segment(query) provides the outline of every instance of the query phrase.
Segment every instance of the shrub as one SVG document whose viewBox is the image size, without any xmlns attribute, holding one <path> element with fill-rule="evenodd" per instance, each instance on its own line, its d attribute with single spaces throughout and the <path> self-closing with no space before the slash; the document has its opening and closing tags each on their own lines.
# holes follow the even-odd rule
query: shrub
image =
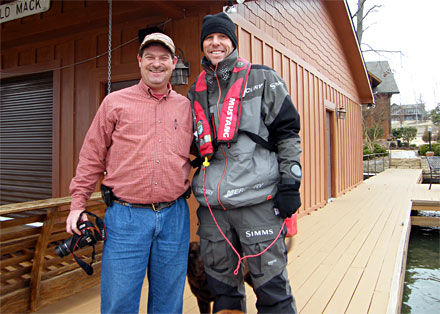
<svg viewBox="0 0 440 314">
<path fill-rule="evenodd" d="M 376 154 L 379 153 L 387 153 L 387 150 L 383 147 L 378 144 L 375 143 L 374 146 L 374 152 L 372 152 Z"/>
<path fill-rule="evenodd" d="M 398 139 L 400 139 L 401 138 L 403 142 L 407 144 L 408 145 L 402 147 L 409 147 L 409 143 L 416 138 L 417 134 L 417 128 L 413 127 L 401 127 L 403 128 L 393 129 L 392 131 L 392 135 Z"/>
<path fill-rule="evenodd" d="M 420 156 L 426 156 L 426 153 L 429 149 L 429 144 L 422 144 L 424 145 L 420 145 L 419 148 L 418 152 Z M 438 143 L 433 143 L 435 144 L 431 144 L 431 151 L 433 151 L 435 156 L 440 156 L 440 144 Z"/>
<path fill-rule="evenodd" d="M 417 134 L 417 128 L 413 127 L 404 127 L 403 130 L 402 134 L 402 138 L 408 145 L 409 147 L 410 142 L 416 138 Z"/>
<path fill-rule="evenodd" d="M 396 139 L 400 139 L 402 136 L 402 130 L 403 132 L 402 128 L 398 128 L 396 129 L 392 129 L 392 134 Z"/>
<path fill-rule="evenodd" d="M 428 143 L 429 141 L 429 136 L 428 127 L 425 127 L 425 130 L 423 134 L 422 139 L 425 143 Z M 432 139 L 432 133 L 431 135 L 431 141 Z"/>
<path fill-rule="evenodd" d="M 440 127 L 438 131 L 436 132 L 438 133 L 432 132 L 431 133 L 431 143 L 439 140 L 440 131 Z M 426 126 L 424 133 L 422 137 L 422 140 L 426 143 L 430 142 L 429 141 L 429 134 L 428 129 Z"/>
<path fill-rule="evenodd" d="M 419 146 L 418 150 L 418 154 L 421 156 L 426 156 L 426 153 L 429 149 L 429 144 L 423 144 Z"/>
<path fill-rule="evenodd" d="M 374 150 L 373 152 L 366 146 L 363 147 L 363 156 L 373 154 L 385 153 L 385 156 L 388 156 L 388 152 L 387 149 L 376 143 L 374 145 Z M 365 157 L 364 156 L 364 160 L 369 159 L 375 158 L 372 156 L 368 156 L 370 157 Z"/>
<path fill-rule="evenodd" d="M 364 156 L 367 155 L 372 154 L 371 150 L 368 150 L 370 149 L 366 146 L 364 146 L 363 149 L 363 154 Z M 368 157 L 364 157 L 364 160 L 365 159 L 369 158 Z"/>
</svg>

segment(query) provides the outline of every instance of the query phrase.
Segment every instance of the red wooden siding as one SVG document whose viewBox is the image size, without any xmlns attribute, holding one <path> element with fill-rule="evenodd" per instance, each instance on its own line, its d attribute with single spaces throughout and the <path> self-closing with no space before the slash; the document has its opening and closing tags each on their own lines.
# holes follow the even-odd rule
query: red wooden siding
<svg viewBox="0 0 440 314">
<path fill-rule="evenodd" d="M 287 48 L 310 65 L 318 69 L 328 78 L 334 82 L 338 82 L 341 87 L 352 95 L 357 95 L 355 84 L 350 74 L 351 72 L 348 62 L 345 59 L 342 47 L 342 43 L 337 34 L 326 6 L 331 5 L 325 3 L 333 1 L 309 0 L 297 0 L 293 1 L 283 0 L 264 0 L 245 2 L 244 6 L 238 6 L 238 13 L 261 32 L 265 33 L 283 46 Z"/>
<path fill-rule="evenodd" d="M 324 6 L 318 1 L 256 1 L 240 6 L 239 16 L 232 16 L 238 27 L 239 52 L 241 56 L 247 58 L 253 63 L 264 64 L 273 68 L 283 77 L 289 89 L 293 101 L 301 117 L 302 161 L 304 177 L 301 188 L 302 204 L 301 212 L 305 213 L 323 206 L 329 197 L 327 190 L 327 156 L 325 119 L 326 111 L 324 101 L 330 101 L 336 108 L 342 105 L 347 109 L 346 120 L 338 119 L 333 113 L 334 132 L 332 142 L 335 143 L 333 178 L 335 182 L 332 196 L 338 196 L 362 182 L 362 132 L 361 109 L 359 103 L 354 102 L 359 98 L 355 92 L 355 86 L 342 50 L 338 46 L 338 42 Z M 279 13 L 280 9 L 286 11 L 286 20 Z M 295 26 L 289 21 L 296 21 Z"/>
</svg>

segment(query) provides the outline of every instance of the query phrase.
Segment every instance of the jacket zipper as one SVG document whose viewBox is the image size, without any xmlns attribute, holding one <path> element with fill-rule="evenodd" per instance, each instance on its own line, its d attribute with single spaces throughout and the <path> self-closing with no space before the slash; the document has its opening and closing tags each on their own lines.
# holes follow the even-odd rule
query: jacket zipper
<svg viewBox="0 0 440 314">
<path fill-rule="evenodd" d="M 221 149 L 225 158 L 225 163 L 224 170 L 222 176 L 219 181 L 217 187 L 217 199 L 221 207 L 225 210 L 226 210 L 220 199 L 220 185 L 225 175 L 228 161 L 226 154 L 223 147 L 221 147 Z M 217 64 L 214 71 L 219 91 L 219 94 L 216 106 L 217 106 L 218 119 L 219 118 L 220 120 L 219 105 L 219 104 L 221 97 L 222 92 L 219 80 L 216 72 L 217 68 Z"/>
</svg>

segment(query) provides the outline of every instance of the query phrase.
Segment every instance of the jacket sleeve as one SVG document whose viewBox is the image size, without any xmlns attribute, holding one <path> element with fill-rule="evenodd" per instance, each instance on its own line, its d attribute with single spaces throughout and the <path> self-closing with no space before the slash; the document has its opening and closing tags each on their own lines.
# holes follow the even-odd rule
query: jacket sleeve
<svg viewBox="0 0 440 314">
<path fill-rule="evenodd" d="M 300 128 L 300 117 L 291 99 L 285 84 L 281 77 L 273 70 L 266 72 L 266 78 L 263 100 L 263 110 L 265 122 L 269 132 L 269 142 L 277 148 L 278 154 L 278 158 L 281 183 L 296 184 L 298 188 L 302 177 L 301 172 L 300 156 L 302 151 L 301 148 L 301 142 L 299 134 Z"/>
<path fill-rule="evenodd" d="M 193 124 L 193 132 L 196 132 L 197 128 L 196 127 L 195 115 L 194 110 L 194 102 L 193 104 L 194 99 L 195 87 L 195 82 L 190 88 L 187 94 L 187 97 L 190 101 L 192 114 Z M 190 154 L 196 157 L 200 156 L 199 155 L 198 145 L 197 140 L 198 134 L 194 133 L 193 140 L 190 150 Z"/>
</svg>

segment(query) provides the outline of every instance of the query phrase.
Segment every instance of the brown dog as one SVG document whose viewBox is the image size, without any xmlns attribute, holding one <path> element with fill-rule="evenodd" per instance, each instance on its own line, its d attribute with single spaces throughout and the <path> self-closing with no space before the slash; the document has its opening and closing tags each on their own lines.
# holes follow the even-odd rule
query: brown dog
<svg viewBox="0 0 440 314">
<path fill-rule="evenodd" d="M 199 242 L 191 242 L 189 248 L 188 264 L 187 275 L 189 285 L 192 293 L 196 296 L 200 313 L 204 313 L 211 314 L 211 303 L 214 299 L 209 290 L 207 282 L 206 275 L 200 253 L 200 246 Z"/>
<path fill-rule="evenodd" d="M 189 285 L 192 293 L 196 296 L 200 312 L 201 314 L 207 313 L 207 314 L 211 313 L 211 303 L 214 299 L 209 290 L 206 275 L 200 253 L 200 246 L 199 242 L 191 242 L 189 249 L 188 265 L 187 276 Z M 251 276 L 247 270 L 247 266 L 246 264 L 244 280 L 251 286 L 252 286 Z M 223 310 L 217 313 L 226 314 L 242 313 L 241 311 L 233 310 Z"/>
<path fill-rule="evenodd" d="M 200 252 L 200 246 L 199 242 L 191 242 L 189 248 L 188 265 L 187 276 L 189 285 L 192 293 L 196 296 L 200 312 L 201 313 L 211 313 L 211 304 L 214 300 L 214 298 L 211 294 L 208 287 L 206 276 Z M 245 263 L 245 272 L 244 279 L 252 288 L 252 280 L 249 272 L 247 269 L 247 263 Z M 243 313 L 236 310 L 222 310 L 216 314 L 226 314 Z M 286 238 L 288 241 L 287 246 L 287 250 L 290 251 L 292 244 L 292 238 Z"/>
</svg>

